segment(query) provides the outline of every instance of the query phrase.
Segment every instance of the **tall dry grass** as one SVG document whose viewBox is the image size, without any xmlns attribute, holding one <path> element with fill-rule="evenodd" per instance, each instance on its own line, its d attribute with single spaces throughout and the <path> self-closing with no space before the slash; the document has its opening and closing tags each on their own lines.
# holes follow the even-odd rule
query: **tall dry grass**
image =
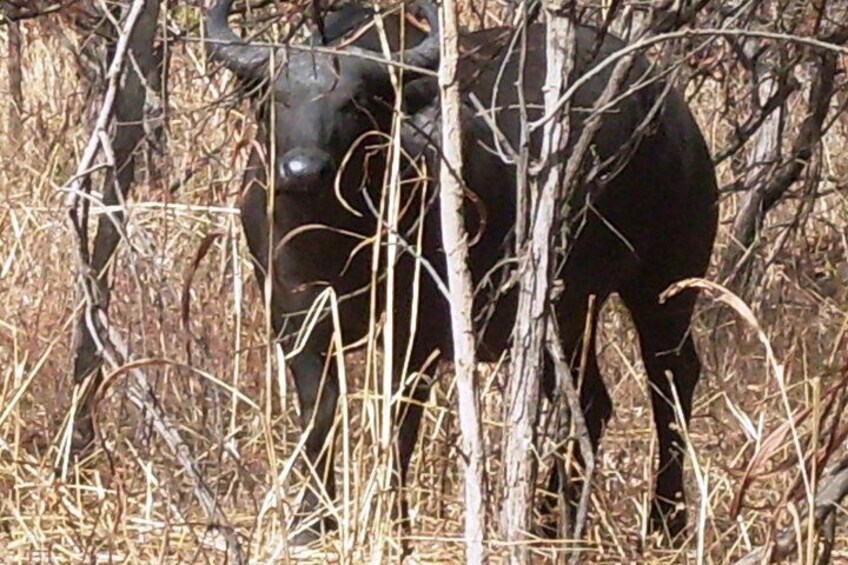
<svg viewBox="0 0 848 565">
<path fill-rule="evenodd" d="M 278 357 L 268 355 L 264 315 L 240 228 L 236 202 L 246 150 L 235 148 L 252 134 L 246 106 L 219 104 L 229 90 L 222 76 L 209 79 L 196 46 L 179 44 L 173 61 L 167 149 L 159 179 L 142 172 L 128 208 L 127 235 L 115 259 L 110 319 L 153 384 L 172 425 L 183 435 L 223 510 L 255 562 L 298 560 L 390 561 L 398 556 L 397 535 L 387 516 L 388 495 L 380 486 L 378 354 L 372 351 L 347 357 L 345 420 L 339 419 L 337 472 L 348 504 L 338 510 L 344 528 L 314 551 L 290 555 L 284 544 L 286 521 L 305 483 L 294 460 L 300 437 L 297 401 Z M 125 374 L 117 373 L 97 411 L 99 440 L 92 454 L 69 465 L 66 476 L 57 479 L 53 468 L 61 462 L 60 441 L 71 407 L 71 328 L 82 303 L 76 286 L 77 264 L 61 188 L 70 176 L 89 133 L 85 118 L 91 101 L 82 97 L 70 54 L 56 38 L 27 25 L 24 86 L 28 112 L 22 139 L 0 132 L 0 442 L 0 562 L 222 562 L 226 553 L 193 497 L 192 486 L 144 417 L 124 401 Z M 566 548 L 581 547 L 588 562 L 695 562 L 700 542 L 706 562 L 725 563 L 763 541 L 800 468 L 791 440 L 775 450 L 766 475 L 753 482 L 740 515 L 732 518 L 730 508 L 749 460 L 765 439 L 787 419 L 782 391 L 793 413 L 824 407 L 823 392 L 834 384 L 846 359 L 848 324 L 848 203 L 844 190 L 819 198 L 804 226 L 774 248 L 798 204 L 789 202 L 770 216 L 764 255 L 774 254 L 752 302 L 753 311 L 787 375 L 781 392 L 753 329 L 725 307 L 705 297 L 694 327 L 705 366 L 689 433 L 693 447 L 688 483 L 693 539 L 680 549 L 663 549 L 645 535 L 655 443 L 645 379 L 633 330 L 624 309 L 614 300 L 604 310 L 601 337 L 602 368 L 615 403 L 615 416 L 603 441 L 593 496 L 593 515 L 585 541 L 537 543 L 539 561 L 552 560 Z M 458 433 L 451 375 L 445 371 L 428 402 L 409 488 L 415 563 L 449 563 L 461 560 L 462 482 L 458 474 Z M 491 516 L 498 505 L 500 426 L 504 371 L 485 368 L 482 391 L 488 445 Z M 827 136 L 822 167 L 828 177 L 845 180 L 848 169 L 848 121 L 842 120 Z M 692 103 L 713 148 L 723 141 L 722 98 L 701 94 Z M 183 282 L 201 242 L 212 233 L 221 233 L 193 276 L 189 330 L 181 326 L 180 300 Z M 728 243 L 727 224 L 736 209 L 734 195 L 722 201 L 723 228 L 713 257 L 717 266 Z M 834 559 L 848 559 L 846 529 L 840 528 Z M 817 432 L 807 421 L 798 428 L 803 440 Z M 168 190 L 190 170 L 196 173 L 175 192 Z M 274 402 L 273 421 L 264 419 L 266 403 Z M 6 114 L 7 96 L 0 96 L 0 113 Z M 724 182 L 733 175 L 727 166 L 721 172 Z"/>
</svg>

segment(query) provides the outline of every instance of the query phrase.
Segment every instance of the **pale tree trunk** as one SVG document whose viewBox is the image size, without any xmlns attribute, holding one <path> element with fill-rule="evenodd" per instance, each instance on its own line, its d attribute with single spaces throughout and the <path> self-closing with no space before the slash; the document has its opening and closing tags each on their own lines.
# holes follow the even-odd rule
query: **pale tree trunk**
<svg viewBox="0 0 848 565">
<path fill-rule="evenodd" d="M 529 189 L 529 199 L 523 194 L 517 195 L 517 201 L 523 204 L 517 211 L 519 224 L 528 227 L 517 232 L 516 250 L 518 254 L 519 298 L 511 355 L 510 376 L 507 389 L 505 426 L 506 442 L 504 454 L 505 492 L 501 521 L 505 541 L 510 544 L 510 563 L 525 563 L 530 559 L 526 542 L 532 526 L 532 504 L 536 478 L 535 445 L 546 330 L 552 260 L 551 242 L 560 219 L 557 215 L 561 193 L 563 168 L 561 164 L 547 157 L 563 149 L 568 138 L 567 111 L 560 110 L 556 116 L 545 124 L 541 160 L 540 175 L 528 184 L 517 182 L 518 191 Z M 556 15 L 568 2 L 554 0 L 547 2 L 547 68 L 545 101 L 546 113 L 554 112 L 570 70 L 574 45 L 572 21 Z M 522 140 L 525 145 L 530 142 L 525 132 Z M 528 172 L 519 170 L 519 176 Z"/>
<path fill-rule="evenodd" d="M 143 122 L 146 97 L 146 78 L 159 64 L 153 46 L 158 23 L 160 0 L 146 0 L 128 37 L 117 37 L 116 45 L 126 40 L 126 60 L 116 62 L 118 47 L 107 50 L 112 56 L 108 79 L 116 82 L 110 115 L 105 116 L 96 127 L 103 127 L 102 134 L 110 134 L 107 154 L 111 153 L 113 163 L 104 176 L 103 205 L 113 207 L 123 204 L 128 197 L 135 177 L 136 154 L 145 136 Z M 122 212 L 99 215 L 94 245 L 90 249 L 87 233 L 88 199 L 78 199 L 71 210 L 72 218 L 81 234 L 81 257 L 86 274 L 83 278 L 83 290 L 87 298 L 88 308 L 81 314 L 76 327 L 73 373 L 75 382 L 78 386 L 93 376 L 80 402 L 75 423 L 74 448 L 83 448 L 93 440 L 93 429 L 90 417 L 92 397 L 91 393 L 100 382 L 101 353 L 98 346 L 99 338 L 95 333 L 102 331 L 92 313 L 106 310 L 110 300 L 108 266 L 120 241 L 124 217 Z M 77 190 L 89 192 L 91 182 L 86 171 L 74 186 Z"/>
<path fill-rule="evenodd" d="M 731 247 L 722 270 L 722 278 L 726 284 L 732 282 L 746 292 L 750 292 L 751 257 L 766 215 L 773 208 L 784 198 L 794 183 L 798 181 L 814 154 L 817 147 L 830 124 L 826 123 L 831 110 L 831 102 L 837 87 L 838 57 L 835 51 L 821 51 L 815 55 L 811 83 L 808 89 L 806 113 L 797 133 L 790 141 L 785 155 L 781 155 L 781 143 L 784 137 L 780 114 L 785 111 L 786 101 L 776 111 L 778 118 L 771 115 L 757 133 L 749 160 L 749 167 L 752 171 L 746 179 L 748 190 L 734 223 L 733 232 L 735 246 Z M 829 41 L 837 45 L 848 43 L 848 25 L 842 25 L 829 36 Z M 766 89 L 760 84 L 759 94 Z"/>
<path fill-rule="evenodd" d="M 733 239 L 726 264 L 727 274 L 731 276 L 748 262 L 748 257 L 760 230 L 764 216 L 764 199 L 770 173 L 780 160 L 781 133 L 785 104 L 781 104 L 767 116 L 751 141 L 751 148 L 747 158 L 745 185 L 751 189 L 743 195 L 733 226 Z M 754 104 L 762 109 L 779 87 L 776 73 L 769 61 L 760 55 L 754 62 L 754 75 L 759 78 Z M 761 46 L 760 42 L 751 39 L 746 43 L 745 50 L 752 54 Z"/>
<path fill-rule="evenodd" d="M 7 73 L 10 102 L 8 120 L 8 134 L 12 142 L 17 145 L 21 142 L 22 126 L 22 115 L 24 107 L 24 99 L 22 85 L 22 39 L 20 23 L 14 20 L 17 10 L 15 6 L 9 2 L 3 2 L 3 10 L 7 20 L 8 45 L 7 56 Z"/>
<path fill-rule="evenodd" d="M 443 157 L 440 168 L 440 214 L 443 244 L 447 261 L 451 319 L 460 427 L 462 435 L 464 486 L 466 561 L 471 564 L 481 564 L 484 560 L 483 542 L 486 524 L 483 477 L 484 463 L 475 353 L 475 340 L 472 317 L 473 286 L 468 265 L 468 236 L 464 225 L 462 172 L 461 102 L 457 78 L 458 38 L 456 7 L 454 0 L 442 0 L 442 47 L 439 80 L 441 90 L 442 142 Z"/>
</svg>

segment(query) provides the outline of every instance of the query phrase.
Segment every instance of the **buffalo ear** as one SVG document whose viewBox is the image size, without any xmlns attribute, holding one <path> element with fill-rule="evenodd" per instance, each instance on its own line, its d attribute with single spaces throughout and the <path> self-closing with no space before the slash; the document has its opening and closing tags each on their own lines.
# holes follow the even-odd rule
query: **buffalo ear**
<svg viewBox="0 0 848 565">
<path fill-rule="evenodd" d="M 428 147 L 438 146 L 440 139 L 438 116 L 440 112 L 438 80 L 434 77 L 422 76 L 405 81 L 402 91 L 402 107 L 405 118 L 402 123 L 402 141 L 406 152 L 410 155 L 416 156 L 424 154 Z"/>
<path fill-rule="evenodd" d="M 439 146 L 441 142 L 441 122 L 440 118 L 441 108 L 436 79 L 427 77 L 415 80 L 405 86 L 403 93 L 405 118 L 402 123 L 402 137 L 405 150 L 411 155 L 418 155 L 430 148 Z M 460 107 L 463 143 L 491 143 L 493 133 L 490 127 L 469 103 L 462 101 Z"/>
</svg>

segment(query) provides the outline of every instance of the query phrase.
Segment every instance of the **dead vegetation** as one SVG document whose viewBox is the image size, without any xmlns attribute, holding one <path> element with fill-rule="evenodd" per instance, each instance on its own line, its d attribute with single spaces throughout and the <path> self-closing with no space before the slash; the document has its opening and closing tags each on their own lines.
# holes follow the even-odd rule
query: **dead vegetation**
<svg viewBox="0 0 848 565">
<path fill-rule="evenodd" d="M 89 138 L 93 95 L 78 75 L 78 62 L 66 39 L 35 19 L 21 23 L 24 51 L 20 124 L 4 119 L 0 129 L 0 473 L 0 562 L 224 562 L 226 542 L 194 496 L 197 486 L 154 430 L 154 420 L 130 402 L 134 370 L 145 372 L 169 425 L 178 430 L 219 510 L 252 562 L 389 561 L 400 551 L 381 477 L 379 355 L 372 349 L 348 358 L 339 422 L 337 472 L 343 494 L 335 507 L 343 527 L 318 550 L 292 555 L 286 546 L 287 520 L 300 492 L 298 404 L 281 359 L 267 344 L 263 307 L 241 235 L 237 211 L 238 185 L 252 132 L 246 106 L 231 99 L 222 73 L 212 75 L 195 41 L 175 40 L 171 48 L 165 153 L 141 168 L 127 212 L 126 235 L 113 260 L 109 320 L 128 358 L 106 372 L 106 385 L 96 409 L 96 448 L 81 461 L 67 457 L 69 415 L 75 402 L 71 378 L 72 330 L 83 304 L 78 281 L 75 236 L 69 225 L 64 191 Z M 848 121 L 840 110 L 846 94 L 843 74 L 838 91 L 832 102 L 831 125 L 797 184 L 766 217 L 748 286 L 740 292 L 750 307 L 749 317 L 705 293 L 694 330 L 705 365 L 690 430 L 689 493 L 692 538 L 680 549 L 663 549 L 645 535 L 655 445 L 648 394 L 630 321 L 616 303 L 605 308 L 601 333 L 602 367 L 616 411 L 599 453 L 588 532 L 582 541 L 539 542 L 535 547 L 541 562 L 579 546 L 587 562 L 724 563 L 739 559 L 787 528 L 799 536 L 791 560 L 812 564 L 823 549 L 805 527 L 805 507 L 824 467 L 844 457 L 848 325 Z M 458 461 L 459 432 L 452 375 L 445 370 L 427 405 L 409 491 L 415 563 L 448 563 L 462 560 L 463 493 Z M 488 366 L 481 379 L 489 516 L 498 515 L 504 370 Z M 719 71 L 701 88 L 691 88 L 696 114 L 714 153 L 728 145 L 742 86 L 728 87 Z M 725 263 L 741 195 L 727 190 L 722 201 L 722 222 L 709 279 L 717 279 Z M 836 511 L 832 562 L 848 559 L 848 517 L 842 507 Z M 722 187 L 732 187 L 745 173 L 744 163 L 729 158 L 720 169 Z M 196 31 L 196 11 L 180 8 L 169 24 Z M 794 132 L 803 118 L 791 112 L 804 98 L 796 93 L 787 106 L 784 132 Z M 9 116 L 11 98 L 3 82 L 0 115 Z M 188 316 L 182 306 L 184 283 L 192 272 Z M 492 540 L 487 546 L 493 558 L 505 549 Z M 848 60 L 843 52 L 836 60 L 843 71 Z M 775 354 L 769 360 L 763 337 Z"/>
</svg>

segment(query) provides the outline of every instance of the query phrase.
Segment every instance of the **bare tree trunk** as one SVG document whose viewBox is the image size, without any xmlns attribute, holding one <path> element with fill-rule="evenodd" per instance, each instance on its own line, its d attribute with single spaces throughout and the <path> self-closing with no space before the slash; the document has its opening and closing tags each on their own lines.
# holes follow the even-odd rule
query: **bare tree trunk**
<svg viewBox="0 0 848 565">
<path fill-rule="evenodd" d="M 20 143 L 22 132 L 22 116 L 24 108 L 24 99 L 22 85 L 22 39 L 20 23 L 13 19 L 18 9 L 9 2 L 3 2 L 3 10 L 7 18 L 8 40 L 7 62 L 8 82 L 10 101 L 8 120 L 8 134 L 14 144 Z"/>
<path fill-rule="evenodd" d="M 519 259 L 519 297 L 511 356 L 511 373 L 507 389 L 506 442 L 504 455 L 505 495 L 501 518 L 504 537 L 510 545 L 510 563 L 526 563 L 529 559 L 528 547 L 524 544 L 532 527 L 532 503 L 536 480 L 534 450 L 544 351 L 552 266 L 551 242 L 560 219 L 557 215 L 562 184 L 563 166 L 548 157 L 563 149 L 568 138 L 567 111 L 560 110 L 559 114 L 547 122 L 544 130 L 541 175 L 528 184 L 517 182 L 519 192 L 529 185 L 530 196 L 517 195 L 518 202 L 525 205 L 516 211 L 526 221 L 517 223 L 529 227 L 517 236 L 516 247 Z M 546 111 L 553 112 L 570 72 L 574 40 L 573 24 L 569 19 L 556 16 L 569 2 L 553 0 L 547 3 L 547 68 L 545 100 Z M 524 144 L 529 142 L 525 133 Z"/>
<path fill-rule="evenodd" d="M 484 560 L 483 542 L 486 528 L 483 475 L 484 467 L 483 448 L 475 354 L 476 349 L 472 315 L 473 286 L 468 264 L 468 235 L 465 228 L 463 211 L 461 111 L 461 102 L 457 78 L 458 44 L 457 13 L 454 0 L 442 0 L 442 50 L 439 79 L 441 89 L 442 141 L 443 156 L 440 169 L 440 212 L 442 236 L 447 261 L 453 343 L 464 468 L 465 527 L 466 559 L 469 564 L 482 564 Z"/>
<path fill-rule="evenodd" d="M 158 41 L 154 43 L 152 54 L 153 63 L 146 71 L 146 100 L 144 116 L 144 127 L 146 134 L 146 139 L 144 156 L 145 170 L 145 181 L 149 184 L 160 183 L 163 179 L 163 173 L 161 169 L 163 162 L 167 163 L 167 134 L 169 117 L 168 113 L 170 92 L 169 87 L 170 63 L 173 53 L 171 41 L 166 30 L 163 25 L 163 31 Z M 163 11 L 167 10 L 168 2 L 164 0 L 161 5 Z"/>
<path fill-rule="evenodd" d="M 741 268 L 747 259 L 761 227 L 765 212 L 763 205 L 769 172 L 776 166 L 780 159 L 781 139 L 781 126 L 785 109 L 785 102 L 770 113 L 752 139 L 752 146 L 747 159 L 747 174 L 744 182 L 750 189 L 742 198 L 733 226 L 733 239 L 726 264 L 728 275 Z M 753 72 L 760 79 L 754 103 L 758 108 L 763 108 L 768 100 L 776 93 L 779 87 L 777 76 L 773 66 L 762 56 L 755 56 Z M 761 46 L 761 42 L 751 39 L 746 42 L 745 51 L 754 54 Z"/>
<path fill-rule="evenodd" d="M 111 124 L 112 134 L 108 151 L 103 151 L 113 159 L 105 176 L 102 205 L 112 207 L 123 204 L 128 196 L 135 176 L 136 152 L 145 137 L 143 122 L 146 96 L 146 77 L 160 67 L 153 44 L 158 22 L 160 0 L 146 0 L 127 41 L 126 62 L 116 65 L 117 49 L 109 49 L 114 59 L 110 65 L 109 80 L 117 80 L 113 115 L 107 117 L 102 133 L 106 133 L 107 126 Z M 125 214 L 121 212 L 100 215 L 93 248 L 89 249 L 87 234 L 82 239 L 82 259 L 88 272 L 83 278 L 83 285 L 89 308 L 79 318 L 76 329 L 73 368 L 74 381 L 78 386 L 93 376 L 80 403 L 75 422 L 74 448 L 83 448 L 93 440 L 94 432 L 90 416 L 92 395 L 100 381 L 101 353 L 97 344 L 99 340 L 95 333 L 102 331 L 97 322 L 98 318 L 90 313 L 108 309 L 109 287 L 108 267 L 120 239 Z M 83 198 L 72 211 L 78 230 L 86 231 L 89 201 Z M 85 169 L 78 185 L 81 190 L 86 191 L 91 182 Z"/>
</svg>

